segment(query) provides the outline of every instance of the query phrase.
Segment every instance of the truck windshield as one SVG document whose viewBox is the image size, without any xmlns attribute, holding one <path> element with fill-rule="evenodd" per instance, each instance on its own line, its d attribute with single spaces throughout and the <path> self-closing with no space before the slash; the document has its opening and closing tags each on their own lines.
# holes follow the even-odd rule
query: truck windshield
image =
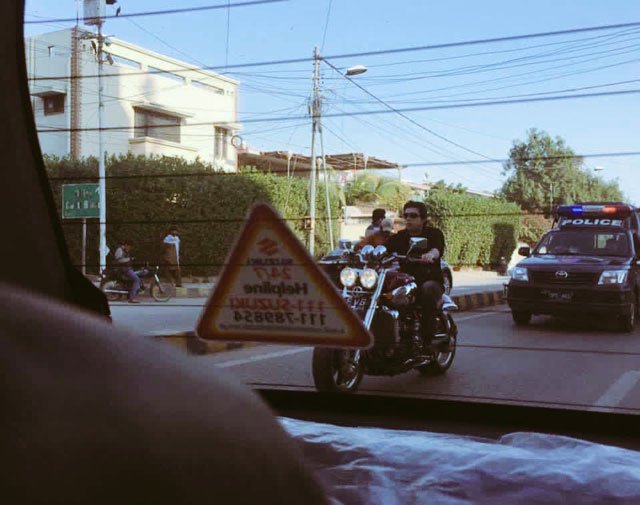
<svg viewBox="0 0 640 505">
<path fill-rule="evenodd" d="M 543 255 L 574 255 L 597 256 L 626 256 L 630 255 L 630 249 L 629 240 L 626 232 L 622 232 L 582 229 L 580 230 L 562 230 L 548 233 L 541 241 L 534 251 L 534 254 Z"/>
</svg>

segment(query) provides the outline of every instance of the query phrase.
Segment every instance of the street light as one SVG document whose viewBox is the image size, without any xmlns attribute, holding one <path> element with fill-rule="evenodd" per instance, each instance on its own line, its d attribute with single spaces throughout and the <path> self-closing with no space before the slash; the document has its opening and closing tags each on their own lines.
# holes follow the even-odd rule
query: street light
<svg viewBox="0 0 640 505">
<path fill-rule="evenodd" d="M 348 78 L 349 77 L 365 73 L 369 69 L 363 65 L 358 65 L 348 68 L 345 74 Z"/>
<path fill-rule="evenodd" d="M 320 63 L 322 58 L 317 47 L 314 49 L 313 96 L 311 101 L 310 110 L 312 121 L 311 152 L 311 165 L 309 199 L 310 206 L 309 247 L 309 251 L 313 256 L 315 245 L 316 197 L 316 184 L 317 164 L 315 147 L 316 141 L 316 133 L 320 134 L 321 154 L 323 161 L 325 160 L 324 153 L 321 121 L 322 109 L 322 98 L 320 92 Z M 326 163 L 323 163 L 323 168 L 325 175 L 325 188 L 327 199 L 327 214 L 330 239 L 331 246 L 333 244 L 333 236 L 329 195 L 329 190 L 326 178 Z M 365 73 L 368 69 L 362 65 L 357 65 L 347 69 L 344 76 L 348 78 L 357 75 Z M 330 63 L 328 65 L 335 69 Z"/>
</svg>

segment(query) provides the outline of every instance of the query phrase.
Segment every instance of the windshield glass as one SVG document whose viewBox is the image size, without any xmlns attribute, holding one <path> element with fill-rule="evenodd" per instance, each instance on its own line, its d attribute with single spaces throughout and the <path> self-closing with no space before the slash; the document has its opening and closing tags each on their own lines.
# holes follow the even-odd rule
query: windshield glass
<svg viewBox="0 0 640 505">
<path fill-rule="evenodd" d="M 541 255 L 567 255 L 590 256 L 618 256 L 627 257 L 631 254 L 628 236 L 626 232 L 599 231 L 586 229 L 584 230 L 558 231 L 549 233 L 545 236 L 534 250 L 534 254 Z"/>
<path fill-rule="evenodd" d="M 630 272 L 573 272 L 586 258 L 558 257 L 562 267 L 548 273 L 519 268 L 521 247 L 536 247 L 535 255 L 584 256 L 628 257 L 639 216 L 633 211 L 628 231 L 579 230 L 550 232 L 556 205 L 615 202 L 640 205 L 638 170 L 640 24 L 640 2 L 548 2 L 443 2 L 407 1 L 391 7 L 388 1 L 168 0 L 71 1 L 26 0 L 25 57 L 32 111 L 53 197 L 73 264 L 109 299 L 115 325 L 133 327 L 141 336 L 170 335 L 167 341 L 254 387 L 322 390 L 640 413 L 639 341 L 635 318 L 640 281 L 632 265 Z M 414 263 L 388 260 L 391 254 L 406 255 L 411 236 L 424 236 L 427 246 Z M 511 296 L 530 296 L 530 287 L 541 306 L 518 308 Z M 277 217 L 261 211 L 248 218 L 257 202 L 267 202 Z M 535 288 L 537 279 L 551 279 L 552 288 Z M 606 283 L 604 299 L 588 290 Z"/>
</svg>

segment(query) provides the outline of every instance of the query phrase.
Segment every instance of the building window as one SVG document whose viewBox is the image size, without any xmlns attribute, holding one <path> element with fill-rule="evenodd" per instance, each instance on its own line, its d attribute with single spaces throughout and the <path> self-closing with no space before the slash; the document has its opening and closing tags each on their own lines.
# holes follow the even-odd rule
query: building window
<svg viewBox="0 0 640 505">
<path fill-rule="evenodd" d="M 64 113 L 65 101 L 65 94 L 54 94 L 56 95 L 43 96 L 43 101 L 44 115 L 50 115 Z"/>
<path fill-rule="evenodd" d="M 178 143 L 180 142 L 180 134 L 181 118 L 169 115 L 143 109 L 135 109 L 135 137 L 151 137 Z"/>
<path fill-rule="evenodd" d="M 114 63 L 120 66 L 133 68 L 137 69 L 141 69 L 141 64 L 138 62 L 122 56 L 114 55 L 116 54 L 111 54 L 111 57 Z"/>
<path fill-rule="evenodd" d="M 191 83 L 194 88 L 204 89 L 205 90 L 213 92 L 220 95 L 224 95 L 224 90 L 216 86 L 202 82 L 203 81 L 192 80 Z"/>
<path fill-rule="evenodd" d="M 165 78 L 170 79 L 181 84 L 186 84 L 186 79 L 184 76 L 152 66 L 148 66 L 148 71 L 152 73 L 152 75 L 157 75 Z"/>
<path fill-rule="evenodd" d="M 215 129 L 215 135 L 214 154 L 216 159 L 227 160 L 228 156 L 228 145 L 230 141 L 230 137 L 229 130 L 225 128 L 217 127 Z"/>
</svg>

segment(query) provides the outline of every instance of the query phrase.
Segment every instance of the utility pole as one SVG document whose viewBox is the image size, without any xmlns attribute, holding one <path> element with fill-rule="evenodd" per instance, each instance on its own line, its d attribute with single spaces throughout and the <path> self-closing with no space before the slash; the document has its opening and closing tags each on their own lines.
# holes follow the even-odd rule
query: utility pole
<svg viewBox="0 0 640 505">
<path fill-rule="evenodd" d="M 334 251 L 334 245 L 333 226 L 330 195 L 328 173 L 325 153 L 324 148 L 324 140 L 323 131 L 320 118 L 319 119 L 319 123 L 320 145 L 325 188 L 326 206 L 327 224 L 329 235 L 329 242 L 331 250 Z"/>
<path fill-rule="evenodd" d="M 321 149 L 321 155 L 323 162 L 324 177 L 326 192 L 328 225 L 330 244 L 333 250 L 334 244 L 332 222 L 330 205 L 329 186 L 321 122 L 322 106 L 322 98 L 319 91 L 320 81 L 320 63 L 322 59 L 317 46 L 314 50 L 313 97 L 311 102 L 310 111 L 312 118 L 311 161 L 310 198 L 310 226 L 309 247 L 310 253 L 313 257 L 315 242 L 315 224 L 317 164 L 315 145 L 316 132 L 320 135 Z M 350 78 L 350 77 L 361 74 L 367 71 L 366 67 L 362 65 L 357 65 L 346 70 L 344 77 Z M 364 155 L 365 170 L 368 158 Z M 337 71 L 339 70 L 329 63 L 329 65 Z M 354 154 L 354 164 L 356 159 Z"/>
<path fill-rule="evenodd" d="M 98 49 L 97 53 L 98 61 L 98 99 L 99 105 L 98 116 L 99 156 L 98 154 L 99 164 L 99 242 L 100 264 L 100 272 L 106 268 L 107 245 L 106 240 L 106 176 L 105 157 L 103 127 L 104 106 L 103 95 L 103 79 L 102 75 L 103 71 L 104 55 L 104 41 L 102 31 L 103 19 L 100 18 L 98 24 L 98 40 L 97 45 Z"/>
<path fill-rule="evenodd" d="M 90 25 L 95 25 L 97 28 L 97 44 L 95 45 L 98 67 L 98 129 L 99 193 L 99 254 L 100 272 L 106 267 L 107 246 L 106 241 L 106 180 L 105 157 L 103 127 L 104 106 L 103 95 L 104 91 L 103 86 L 103 64 L 105 60 L 104 53 L 104 38 L 102 30 L 106 13 L 106 6 L 115 4 L 118 0 L 84 0 L 84 12 L 85 24 Z"/>
<path fill-rule="evenodd" d="M 321 111 L 321 107 L 319 90 L 320 70 L 320 57 L 318 47 L 315 47 L 314 52 L 313 92 L 313 96 L 311 104 L 312 127 L 311 148 L 310 195 L 309 193 L 310 205 L 310 219 L 309 242 L 309 251 L 312 257 L 314 255 L 315 239 L 316 189 L 316 166 L 315 143 L 316 133 L 318 129 Z"/>
</svg>

